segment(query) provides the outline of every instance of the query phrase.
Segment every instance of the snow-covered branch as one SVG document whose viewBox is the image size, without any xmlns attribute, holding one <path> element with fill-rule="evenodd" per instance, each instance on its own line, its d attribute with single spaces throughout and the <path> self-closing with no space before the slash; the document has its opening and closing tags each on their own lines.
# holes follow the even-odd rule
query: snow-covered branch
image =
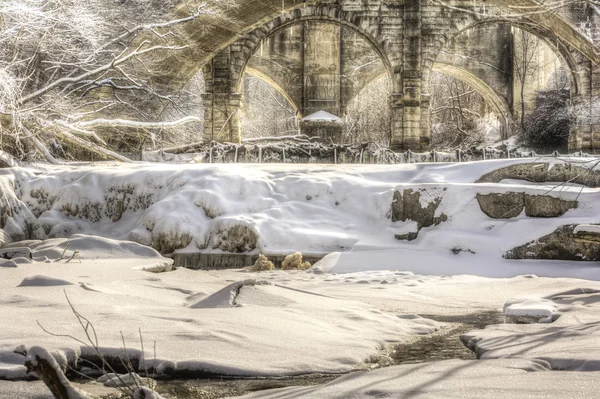
<svg viewBox="0 0 600 399">
<path fill-rule="evenodd" d="M 175 121 L 161 122 L 147 122 L 119 119 L 96 119 L 88 121 L 79 122 L 75 122 L 69 125 L 77 129 L 97 127 L 121 127 L 138 128 L 157 129 L 174 127 L 189 123 L 199 122 L 203 121 L 198 117 L 192 116 L 188 116 Z"/>
</svg>

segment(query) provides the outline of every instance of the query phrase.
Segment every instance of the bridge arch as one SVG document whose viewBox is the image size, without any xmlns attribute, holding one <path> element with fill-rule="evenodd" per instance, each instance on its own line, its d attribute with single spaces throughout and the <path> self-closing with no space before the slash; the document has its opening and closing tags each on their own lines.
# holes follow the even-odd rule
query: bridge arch
<svg viewBox="0 0 600 399">
<path fill-rule="evenodd" d="M 235 42 L 232 46 L 240 47 L 240 50 L 235 52 L 235 64 L 239 65 L 240 71 L 235 73 L 240 75 L 234 87 L 235 91 L 239 91 L 241 83 L 241 77 L 251 57 L 260 47 L 263 41 L 273 36 L 282 30 L 299 23 L 312 21 L 332 24 L 347 28 L 357 33 L 369 42 L 378 55 L 384 66 L 391 80 L 394 76 L 394 70 L 385 49 L 385 42 L 377 38 L 373 33 L 376 33 L 376 27 L 364 23 L 360 26 L 354 24 L 349 14 L 341 12 L 339 8 L 329 4 L 328 7 L 323 6 L 317 7 L 307 7 L 300 12 L 296 9 L 290 16 L 285 18 L 285 22 L 278 22 L 272 21 L 269 26 L 273 25 L 269 30 L 262 27 L 257 28 L 247 35 Z"/>
<path fill-rule="evenodd" d="M 561 61 L 565 67 L 571 85 L 572 96 L 586 95 L 589 94 L 586 86 L 584 82 L 585 79 L 582 73 L 586 68 L 589 60 L 583 54 L 566 43 L 550 29 L 542 26 L 533 24 L 528 21 L 519 21 L 498 17 L 491 17 L 485 19 L 477 20 L 470 24 L 463 27 L 450 35 L 444 45 L 450 42 L 460 35 L 472 30 L 482 27 L 493 25 L 504 25 L 518 28 L 535 36 L 547 45 Z"/>
<path fill-rule="evenodd" d="M 471 86 L 478 94 L 482 96 L 485 102 L 492 108 L 499 119 L 503 130 L 502 137 L 512 130 L 513 121 L 511 109 L 505 99 L 500 95 L 483 80 L 474 74 L 467 70 L 453 65 L 441 63 L 435 63 L 433 67 L 433 71 L 445 74 L 462 81 Z"/>
<path fill-rule="evenodd" d="M 263 81 L 272 87 L 280 94 L 283 96 L 296 113 L 298 116 L 298 118 L 302 118 L 302 114 L 298 106 L 294 100 L 288 95 L 287 91 L 283 88 L 276 82 L 266 75 L 259 70 L 248 67 L 247 67 L 244 72 L 259 79 Z"/>
</svg>

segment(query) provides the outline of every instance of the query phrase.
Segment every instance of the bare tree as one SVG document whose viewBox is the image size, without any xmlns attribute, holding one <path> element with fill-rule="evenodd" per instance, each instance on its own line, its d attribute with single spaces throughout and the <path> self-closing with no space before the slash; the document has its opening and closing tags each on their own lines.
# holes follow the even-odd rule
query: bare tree
<svg viewBox="0 0 600 399">
<path fill-rule="evenodd" d="M 298 122 L 298 115 L 286 98 L 273 87 L 261 79 L 248 74 L 245 74 L 243 83 L 244 103 L 242 119 L 242 135 L 244 138 L 273 137 L 295 135 L 299 133 Z"/>
<path fill-rule="evenodd" d="M 156 139 L 153 132 L 202 121 L 197 115 L 181 115 L 177 120 L 165 120 L 174 113 L 163 113 L 166 106 L 176 103 L 176 99 L 157 89 L 152 82 L 164 72 L 165 61 L 189 46 L 185 35 L 178 34 L 182 26 L 208 12 L 216 12 L 205 2 L 191 2 L 187 13 L 175 17 L 171 14 L 176 0 L 139 2 L 122 1 L 110 4 L 103 0 L 91 0 L 84 2 L 73 0 L 4 0 L 0 5 L 0 148 L 22 158 L 37 152 L 50 162 L 57 163 L 65 154 L 65 146 L 105 157 L 128 162 L 128 158 L 110 149 L 111 145 L 118 150 L 122 140 L 141 141 Z M 145 105 L 158 99 L 159 106 L 154 108 Z M 121 138 L 113 134 L 116 130 L 127 137 Z"/>
<path fill-rule="evenodd" d="M 372 82 L 353 98 L 348 105 L 346 113 L 344 117 L 345 126 L 344 133 L 344 143 L 356 143 L 372 141 L 382 146 L 388 146 L 390 141 L 391 129 L 391 117 L 389 103 L 389 99 L 391 95 L 391 84 L 389 78 L 383 77 Z"/>
<path fill-rule="evenodd" d="M 525 93 L 526 85 L 530 80 L 535 78 L 540 67 L 539 58 L 540 40 L 535 36 L 527 32 L 520 29 L 515 29 L 514 34 L 514 76 L 519 84 L 520 92 L 520 126 L 524 129 L 525 121 L 526 106 Z"/>
<path fill-rule="evenodd" d="M 491 127 L 485 125 L 485 117 L 488 112 L 488 108 L 483 98 L 469 85 L 459 80 L 444 74 L 433 72 L 431 79 L 431 99 L 430 118 L 432 130 L 432 143 L 434 148 L 441 149 L 465 149 L 483 144 L 486 133 Z"/>
</svg>

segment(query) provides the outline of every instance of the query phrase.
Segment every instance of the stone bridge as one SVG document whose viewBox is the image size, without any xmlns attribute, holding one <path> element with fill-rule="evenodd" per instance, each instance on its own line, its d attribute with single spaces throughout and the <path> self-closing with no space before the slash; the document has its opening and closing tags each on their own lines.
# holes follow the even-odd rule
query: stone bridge
<svg viewBox="0 0 600 399">
<path fill-rule="evenodd" d="M 596 97 L 600 88 L 600 51 L 594 42 L 600 17 L 595 10 L 581 5 L 549 11 L 534 0 L 420 0 L 337 0 L 333 1 L 263 0 L 236 0 L 237 7 L 223 10 L 221 17 L 207 16 L 187 25 L 187 33 L 197 45 L 189 49 L 188 61 L 171 72 L 184 82 L 203 67 L 206 84 L 205 103 L 205 138 L 220 141 L 240 142 L 241 83 L 244 73 L 249 73 L 267 81 L 283 94 L 301 117 L 322 109 L 341 117 L 352 98 L 377 77 L 387 75 L 392 83 L 392 94 L 389 102 L 392 118 L 391 148 L 398 150 L 426 150 L 430 145 L 429 120 L 430 91 L 429 82 L 432 71 L 437 70 L 464 81 L 480 93 L 499 118 L 506 130 L 510 130 L 512 119 L 513 55 L 511 27 L 517 27 L 534 34 L 550 46 L 564 65 L 569 77 L 573 104 L 588 104 Z M 600 150 L 600 127 L 595 126 L 588 115 L 579 115 L 569 140 L 570 150 Z M 522 9 L 532 10 L 526 15 L 518 15 Z"/>
</svg>

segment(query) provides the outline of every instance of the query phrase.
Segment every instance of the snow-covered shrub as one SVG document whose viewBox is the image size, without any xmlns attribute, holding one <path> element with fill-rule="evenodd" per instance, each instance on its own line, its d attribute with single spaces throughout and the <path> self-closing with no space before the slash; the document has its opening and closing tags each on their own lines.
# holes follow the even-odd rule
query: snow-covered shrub
<svg viewBox="0 0 600 399">
<path fill-rule="evenodd" d="M 275 269 L 274 264 L 270 261 L 268 259 L 265 255 L 261 254 L 260 254 L 258 258 L 252 267 L 249 268 L 250 271 L 257 272 L 274 270 Z"/>
<path fill-rule="evenodd" d="M 286 256 L 282 264 L 282 270 L 308 270 L 312 265 L 308 262 L 302 262 L 302 253 L 296 251 L 296 253 Z"/>
<path fill-rule="evenodd" d="M 201 249 L 218 249 L 226 252 L 239 253 L 250 252 L 257 248 L 259 236 L 258 233 L 252 225 L 242 220 L 233 219 L 220 219 L 213 223 L 204 243 L 200 245 Z"/>
</svg>

